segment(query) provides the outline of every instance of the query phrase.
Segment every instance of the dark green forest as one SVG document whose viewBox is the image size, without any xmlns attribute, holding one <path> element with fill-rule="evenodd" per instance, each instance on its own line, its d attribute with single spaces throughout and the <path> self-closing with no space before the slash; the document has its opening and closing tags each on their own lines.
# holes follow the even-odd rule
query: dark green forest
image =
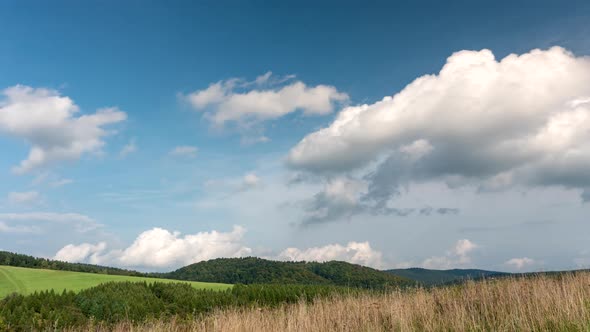
<svg viewBox="0 0 590 332">
<path fill-rule="evenodd" d="M 274 261 L 253 257 L 244 258 L 222 258 L 196 263 L 169 273 L 160 274 L 160 276 L 171 279 L 236 284 L 296 284 L 329 285 L 377 289 L 394 286 L 407 286 L 415 284 L 412 280 L 387 273 L 367 267 L 338 261 L 334 261 L 322 263 L 312 262 L 288 262 Z"/>
<path fill-rule="evenodd" d="M 172 318 L 179 320 L 190 320 L 214 310 L 232 307 L 273 307 L 283 304 L 305 301 L 310 302 L 317 298 L 340 294 L 359 293 L 360 289 L 321 285 L 236 285 L 228 291 L 197 290 L 184 283 L 152 283 L 110 282 L 77 293 L 46 291 L 25 296 L 14 294 L 0 300 L 0 331 L 60 330 L 66 327 L 87 326 L 92 322 L 108 326 L 121 321 L 143 322 L 151 319 Z"/>
</svg>

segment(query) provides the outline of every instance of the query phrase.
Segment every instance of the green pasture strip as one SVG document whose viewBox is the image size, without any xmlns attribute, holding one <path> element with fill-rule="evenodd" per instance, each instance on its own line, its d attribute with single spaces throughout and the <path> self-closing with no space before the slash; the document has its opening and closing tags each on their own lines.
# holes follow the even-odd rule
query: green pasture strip
<svg viewBox="0 0 590 332">
<path fill-rule="evenodd" d="M 168 283 L 172 282 L 183 283 L 188 283 L 197 289 L 201 289 L 224 290 L 233 286 L 228 284 L 201 282 L 194 282 L 166 279 L 126 276 L 86 273 L 54 270 L 36 269 L 7 266 L 0 266 L 0 299 L 14 292 L 26 295 L 34 292 L 53 289 L 55 291 L 60 292 L 65 289 L 71 291 L 77 292 L 84 289 L 96 286 L 102 283 L 113 281 L 150 282 L 161 282 Z"/>
</svg>

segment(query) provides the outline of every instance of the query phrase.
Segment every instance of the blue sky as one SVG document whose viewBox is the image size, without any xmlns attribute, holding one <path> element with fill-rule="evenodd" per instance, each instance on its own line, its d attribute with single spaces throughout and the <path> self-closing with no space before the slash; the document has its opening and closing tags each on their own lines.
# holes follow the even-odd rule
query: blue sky
<svg viewBox="0 0 590 332">
<path fill-rule="evenodd" d="M 585 140 L 588 90 L 589 21 L 590 5 L 584 1 L 513 2 L 433 1 L 361 4 L 352 2 L 287 2 L 279 4 L 260 2 L 60 2 L 10 1 L 0 4 L 0 90 L 0 152 L 0 249 L 68 260 L 116 265 L 145 270 L 165 270 L 203 259 L 226 256 L 254 255 L 278 259 L 340 259 L 382 268 L 403 266 L 450 267 L 475 267 L 504 270 L 542 270 L 590 266 L 587 223 L 590 174 Z M 375 123 L 363 131 L 348 125 L 334 136 L 344 108 L 368 104 L 368 112 L 354 116 L 358 123 Z M 70 121 L 115 106 L 106 123 L 87 128 Z M 455 70 L 444 64 L 488 63 L 499 78 L 491 82 L 467 65 Z M 31 168 L 16 169 L 37 144 L 46 156 Z M 407 84 L 424 75 L 433 75 L 432 89 L 409 88 Z M 540 136 L 551 128 L 554 113 L 564 114 L 559 136 Z M 377 101 L 402 92 L 410 106 Z M 401 111 L 424 115 L 420 124 L 413 118 L 390 118 Z M 522 55 L 514 66 L 499 61 L 511 54 Z M 53 97 L 77 105 L 60 107 L 50 104 Z M 525 140 L 515 148 L 501 150 L 515 139 Z M 559 63 L 567 63 L 571 71 L 559 72 Z M 564 134 L 572 139 L 553 147 Z M 152 255 L 159 257 L 153 262 L 140 258 Z M 72 112 L 60 119 L 63 109 Z M 25 97 L 10 99 L 9 93 Z M 552 85 L 559 78 L 562 87 Z"/>
</svg>

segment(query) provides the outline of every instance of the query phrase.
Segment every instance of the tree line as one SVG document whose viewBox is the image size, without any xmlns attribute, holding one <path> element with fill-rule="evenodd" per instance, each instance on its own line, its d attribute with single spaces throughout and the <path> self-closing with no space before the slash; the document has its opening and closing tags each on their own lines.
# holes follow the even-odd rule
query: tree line
<svg viewBox="0 0 590 332">
<path fill-rule="evenodd" d="M 4 251 L 0 251 L 0 265 L 31 268 L 57 270 L 92 273 L 115 275 L 134 276 L 148 276 L 145 274 L 140 272 L 111 267 L 80 263 L 72 263 L 41 258 Z"/>
</svg>

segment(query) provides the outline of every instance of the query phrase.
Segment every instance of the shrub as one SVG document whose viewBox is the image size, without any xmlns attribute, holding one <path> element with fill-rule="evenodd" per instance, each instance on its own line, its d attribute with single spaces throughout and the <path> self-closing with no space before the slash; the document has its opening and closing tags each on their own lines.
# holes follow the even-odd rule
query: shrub
<svg viewBox="0 0 590 332">
<path fill-rule="evenodd" d="M 147 321 L 175 317 L 182 320 L 189 320 L 214 310 L 232 307 L 258 306 L 275 307 L 284 303 L 295 303 L 301 301 L 311 302 L 318 297 L 326 297 L 333 294 L 348 292 L 345 288 L 329 286 L 283 285 L 237 285 L 225 291 L 218 291 L 195 289 L 185 283 L 157 283 L 110 282 L 84 290 L 79 293 L 65 292 L 58 294 L 53 291 L 45 291 L 26 296 L 15 294 L 9 296 L 0 301 L 0 330 L 22 331 L 54 329 L 87 325 L 91 322 L 109 326 L 124 321 L 139 323 Z"/>
</svg>

